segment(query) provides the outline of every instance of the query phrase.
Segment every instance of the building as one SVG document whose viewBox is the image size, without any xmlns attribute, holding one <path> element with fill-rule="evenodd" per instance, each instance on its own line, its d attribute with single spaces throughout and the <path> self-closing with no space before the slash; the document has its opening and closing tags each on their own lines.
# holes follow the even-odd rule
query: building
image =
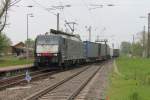
<svg viewBox="0 0 150 100">
<path fill-rule="evenodd" d="M 16 54 L 17 56 L 24 55 L 26 52 L 24 48 L 25 48 L 25 44 L 22 42 L 20 42 L 15 45 L 10 47 L 12 47 L 12 54 Z"/>
<path fill-rule="evenodd" d="M 26 54 L 27 50 L 26 45 L 22 42 L 20 42 L 18 43 L 13 46 L 11 46 L 12 50 L 13 51 L 11 51 L 13 55 L 20 56 L 26 56 L 27 52 Z M 29 49 L 29 56 L 33 56 L 33 48 L 29 48 L 28 51 Z"/>
</svg>

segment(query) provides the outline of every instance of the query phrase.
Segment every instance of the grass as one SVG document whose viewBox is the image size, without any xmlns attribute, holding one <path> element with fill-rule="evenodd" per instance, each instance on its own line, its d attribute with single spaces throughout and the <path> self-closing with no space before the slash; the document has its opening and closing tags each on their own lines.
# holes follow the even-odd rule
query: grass
<svg viewBox="0 0 150 100">
<path fill-rule="evenodd" d="M 107 94 L 110 99 L 111 100 L 150 100 L 150 66 L 150 59 L 138 58 L 131 58 L 125 57 L 121 57 L 116 60 L 116 64 L 121 75 L 120 75 L 115 72 L 114 71 L 111 75 L 110 82 L 110 86 L 108 90 L 108 94 Z"/>
<path fill-rule="evenodd" d="M 25 59 L 20 59 L 16 57 L 9 56 L 7 57 L 1 57 L 0 60 L 0 67 L 5 67 L 18 65 L 29 64 L 33 63 L 33 61 L 34 60 L 30 59 L 28 61 Z"/>
</svg>

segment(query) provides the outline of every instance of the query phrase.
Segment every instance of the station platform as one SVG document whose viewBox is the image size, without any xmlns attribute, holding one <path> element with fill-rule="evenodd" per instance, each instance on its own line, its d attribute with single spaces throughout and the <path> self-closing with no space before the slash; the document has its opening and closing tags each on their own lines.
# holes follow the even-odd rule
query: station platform
<svg viewBox="0 0 150 100">
<path fill-rule="evenodd" d="M 27 64 L 23 65 L 9 66 L 0 68 L 0 73 L 2 73 L 14 71 L 18 70 L 27 69 L 33 67 L 33 64 Z"/>
</svg>

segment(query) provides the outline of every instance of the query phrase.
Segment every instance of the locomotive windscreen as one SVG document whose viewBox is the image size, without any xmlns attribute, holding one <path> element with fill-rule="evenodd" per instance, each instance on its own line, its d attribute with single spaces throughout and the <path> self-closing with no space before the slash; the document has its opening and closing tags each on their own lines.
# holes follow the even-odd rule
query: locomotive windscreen
<svg viewBox="0 0 150 100">
<path fill-rule="evenodd" d="M 50 36 L 52 35 L 48 36 L 40 36 L 37 38 L 36 49 L 36 53 L 58 53 L 58 49 L 59 37 L 55 36 Z"/>
<path fill-rule="evenodd" d="M 58 44 L 59 40 L 59 37 L 55 36 L 39 36 L 37 39 L 37 44 Z"/>
</svg>

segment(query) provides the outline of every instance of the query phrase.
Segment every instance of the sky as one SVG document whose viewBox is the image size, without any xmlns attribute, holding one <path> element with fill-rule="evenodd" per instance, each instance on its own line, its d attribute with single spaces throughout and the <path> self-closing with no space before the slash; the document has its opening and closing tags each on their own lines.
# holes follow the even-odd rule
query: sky
<svg viewBox="0 0 150 100">
<path fill-rule="evenodd" d="M 140 18 L 140 16 L 144 16 L 147 17 L 149 12 L 150 12 L 150 0 L 23 0 L 17 4 L 9 10 L 9 15 L 7 23 L 9 24 L 5 29 L 4 31 L 8 37 L 12 40 L 13 44 L 26 40 L 27 27 L 27 17 L 26 19 L 27 14 L 32 13 L 34 17 L 29 17 L 29 38 L 35 39 L 37 35 L 47 33 L 45 32 L 49 32 L 50 29 L 56 29 L 56 15 L 53 14 L 61 13 L 60 14 L 60 29 L 65 31 L 65 20 L 70 21 L 74 21 L 78 24 L 76 25 L 75 26 L 75 33 L 80 35 L 83 41 L 88 39 L 88 32 L 86 27 L 92 26 L 92 41 L 95 41 L 96 38 L 99 37 L 99 39 L 108 39 L 110 46 L 113 42 L 114 43 L 116 48 L 118 48 L 120 43 L 123 41 L 132 41 L 132 36 L 137 33 L 143 30 L 143 28 L 144 24 L 147 28 L 147 18 Z M 53 10 L 49 12 L 49 11 L 45 10 L 45 8 L 50 8 L 53 6 L 59 6 L 62 5 L 71 5 L 71 7 L 66 7 L 62 10 Z M 94 7 L 90 5 L 105 5 L 101 8 L 93 9 L 89 10 L 89 9 Z M 29 4 L 30 5 L 34 6 L 32 8 L 28 8 Z M 113 4 L 115 6 L 106 6 L 109 4 Z"/>
</svg>

